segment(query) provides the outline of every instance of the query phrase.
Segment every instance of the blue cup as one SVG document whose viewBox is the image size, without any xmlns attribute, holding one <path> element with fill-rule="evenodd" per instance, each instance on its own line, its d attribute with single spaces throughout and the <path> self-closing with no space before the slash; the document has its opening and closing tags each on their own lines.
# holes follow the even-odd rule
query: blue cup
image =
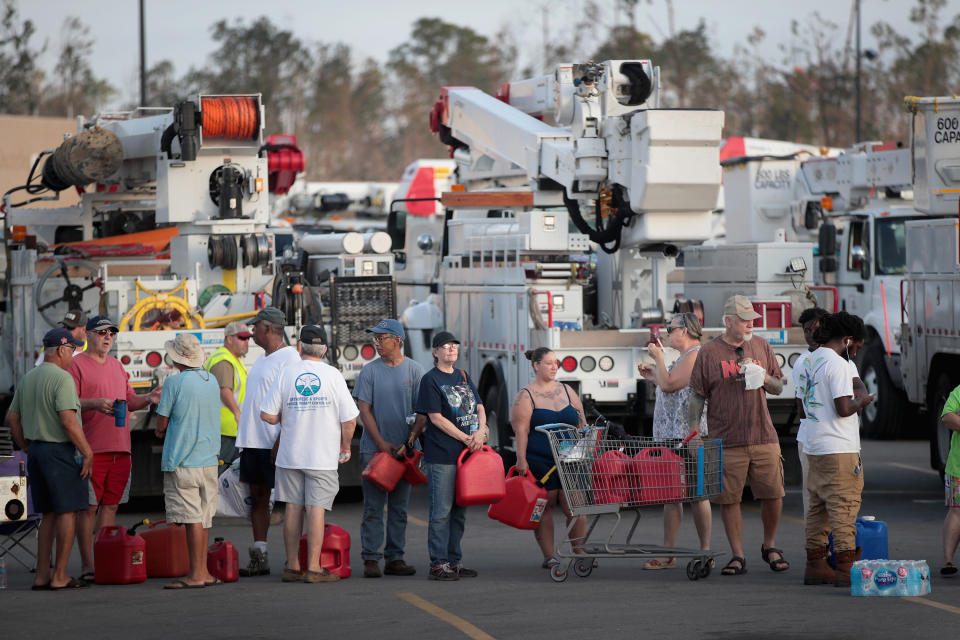
<svg viewBox="0 0 960 640">
<path fill-rule="evenodd" d="M 113 408 L 115 419 L 115 427 L 126 427 L 127 405 L 126 400 L 114 400 Z"/>
</svg>

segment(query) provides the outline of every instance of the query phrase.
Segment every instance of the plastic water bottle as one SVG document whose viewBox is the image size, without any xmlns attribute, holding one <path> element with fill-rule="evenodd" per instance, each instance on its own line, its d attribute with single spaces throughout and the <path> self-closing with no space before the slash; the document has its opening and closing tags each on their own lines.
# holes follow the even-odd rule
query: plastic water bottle
<svg viewBox="0 0 960 640">
<path fill-rule="evenodd" d="M 5 558 L 0 557 L 0 590 L 7 589 L 7 572 L 5 562 Z"/>
</svg>

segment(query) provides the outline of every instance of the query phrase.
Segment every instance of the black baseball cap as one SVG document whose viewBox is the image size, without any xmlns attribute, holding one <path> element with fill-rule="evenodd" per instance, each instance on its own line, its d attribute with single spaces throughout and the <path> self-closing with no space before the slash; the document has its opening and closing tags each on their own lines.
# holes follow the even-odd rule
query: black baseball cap
<svg viewBox="0 0 960 640">
<path fill-rule="evenodd" d="M 299 338 L 299 341 L 305 344 L 318 345 L 327 345 L 325 332 L 322 327 L 315 325 L 305 325 L 301 330 Z"/>
<path fill-rule="evenodd" d="M 98 331 L 106 329 L 112 329 L 114 334 L 118 332 L 118 327 L 108 316 L 102 315 L 97 315 L 87 321 L 86 326 L 86 331 Z"/>
<path fill-rule="evenodd" d="M 68 345 L 76 347 L 82 347 L 84 343 L 72 335 L 67 328 L 57 327 L 47 332 L 43 338 L 43 347 L 48 348 Z"/>
<path fill-rule="evenodd" d="M 438 348 L 447 343 L 455 343 L 459 345 L 460 341 L 451 333 L 447 331 L 442 331 L 433 336 L 432 342 L 432 348 Z"/>
</svg>

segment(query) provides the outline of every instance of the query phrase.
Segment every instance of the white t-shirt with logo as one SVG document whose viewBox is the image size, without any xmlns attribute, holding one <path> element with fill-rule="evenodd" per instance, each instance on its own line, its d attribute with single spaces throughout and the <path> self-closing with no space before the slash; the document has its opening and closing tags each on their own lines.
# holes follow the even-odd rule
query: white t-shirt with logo
<svg viewBox="0 0 960 640">
<path fill-rule="evenodd" d="M 301 360 L 298 364 L 285 367 L 259 406 L 264 413 L 281 416 L 280 437 L 276 466 L 289 469 L 338 470 L 341 436 L 341 423 L 357 418 L 359 411 L 341 373 L 333 367 L 323 362 L 312 360 Z"/>
<path fill-rule="evenodd" d="M 812 352 L 806 350 L 798 357 L 793 366 L 792 371 L 792 379 L 794 386 L 796 397 L 802 400 L 803 394 L 799 379 L 803 364 Z M 799 424 L 796 438 L 798 443 L 804 446 L 804 453 L 806 453 L 805 441 L 807 424 L 807 418 L 801 418 Z M 851 376 L 851 380 L 858 379 L 860 375 L 855 363 L 851 360 L 846 360 Z"/>
<path fill-rule="evenodd" d="M 260 419 L 260 407 L 264 398 L 280 372 L 289 366 L 301 361 L 297 350 L 291 346 L 285 346 L 269 355 L 261 356 L 249 370 L 245 385 L 245 395 L 241 410 L 235 446 L 241 449 L 248 448 L 271 449 L 278 435 L 278 427 L 267 423 Z"/>
<path fill-rule="evenodd" d="M 842 417 L 836 412 L 834 398 L 853 397 L 851 364 L 829 348 L 821 347 L 808 355 L 799 368 L 797 392 L 802 401 L 807 422 L 803 441 L 804 453 L 811 455 L 823 455 L 839 453 L 856 453 L 860 451 L 858 414 Z"/>
</svg>

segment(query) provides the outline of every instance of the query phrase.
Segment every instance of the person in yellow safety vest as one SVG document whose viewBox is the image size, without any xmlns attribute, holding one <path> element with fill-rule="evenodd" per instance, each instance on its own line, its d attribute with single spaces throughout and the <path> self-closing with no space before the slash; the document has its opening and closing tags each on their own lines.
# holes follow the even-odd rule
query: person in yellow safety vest
<svg viewBox="0 0 960 640">
<path fill-rule="evenodd" d="M 225 327 L 224 344 L 216 350 L 206 362 L 204 366 L 216 378 L 220 388 L 221 409 L 220 414 L 221 426 L 221 445 L 219 455 L 220 464 L 219 473 L 224 472 L 238 455 L 235 445 L 241 406 L 244 400 L 247 372 L 241 360 L 248 352 L 249 340 L 253 335 L 245 323 L 237 321 L 229 324 Z"/>
</svg>

